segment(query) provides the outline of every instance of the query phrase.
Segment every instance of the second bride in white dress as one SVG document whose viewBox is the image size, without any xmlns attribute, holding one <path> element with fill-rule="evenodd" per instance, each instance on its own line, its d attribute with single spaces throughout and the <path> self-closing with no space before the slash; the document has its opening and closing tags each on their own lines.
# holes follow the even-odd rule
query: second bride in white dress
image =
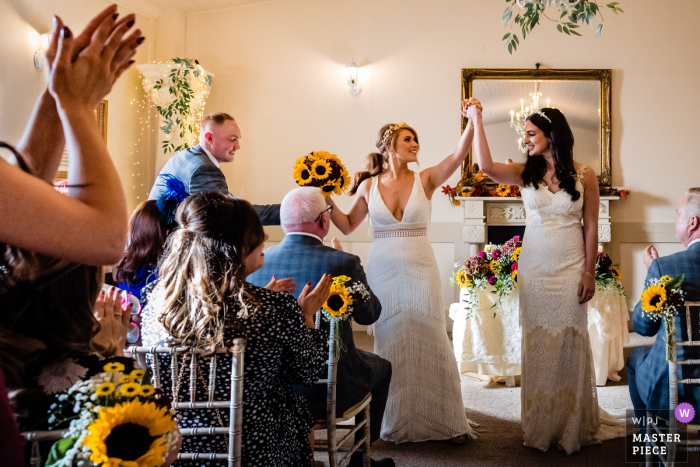
<svg viewBox="0 0 700 467">
<path fill-rule="evenodd" d="M 332 221 L 345 234 L 354 231 L 369 213 L 374 232 L 374 239 L 368 260 L 367 275 L 369 285 L 382 304 L 381 316 L 375 324 L 375 353 L 392 363 L 392 377 L 390 391 L 382 425 L 381 439 L 396 443 L 452 439 L 457 445 L 476 434 L 465 412 L 458 369 L 447 333 L 438 266 L 427 236 L 431 213 L 431 198 L 434 191 L 450 177 L 463 161 L 471 145 L 473 134 L 471 124 L 464 132 L 454 153 L 435 166 L 417 173 L 408 169 L 408 163 L 416 162 L 419 146 L 416 132 L 404 123 L 384 126 L 379 132 L 377 146 L 380 152 L 369 155 L 369 171 L 356 174 L 351 192 L 357 195 L 347 216 L 337 208 L 332 211 Z M 470 105 L 480 105 L 476 99 L 463 102 L 463 112 Z"/>
</svg>

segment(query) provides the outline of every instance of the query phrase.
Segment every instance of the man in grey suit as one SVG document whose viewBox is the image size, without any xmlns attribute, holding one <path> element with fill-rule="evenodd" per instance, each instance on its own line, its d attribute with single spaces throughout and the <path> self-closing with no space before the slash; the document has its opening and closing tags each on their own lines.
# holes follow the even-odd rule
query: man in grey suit
<svg viewBox="0 0 700 467">
<path fill-rule="evenodd" d="M 665 333 L 658 330 L 663 326 L 663 320 L 651 320 L 642 309 L 640 300 L 633 313 L 632 318 L 635 331 L 642 336 L 657 336 L 653 346 L 645 346 L 634 349 L 627 362 L 630 394 L 636 417 L 644 419 L 647 410 L 656 415 L 664 416 L 669 404 L 668 364 L 666 360 L 666 346 Z M 676 236 L 687 249 L 665 257 L 660 257 L 652 244 L 644 250 L 644 261 L 648 271 L 645 288 L 651 279 L 658 279 L 664 276 L 674 277 L 685 273 L 684 281 L 681 287 L 685 293 L 685 301 L 700 301 L 700 188 L 690 188 L 682 198 L 676 213 Z M 700 400 L 700 386 L 678 385 L 679 402 L 689 402 L 697 411 Z M 688 340 L 685 312 L 683 307 L 675 318 L 677 340 Z M 700 365 L 681 365 L 679 378 L 700 378 Z M 700 350 L 696 347 L 682 347 L 676 352 L 679 359 L 700 359 Z M 697 423 L 698 415 L 692 423 Z"/>
<path fill-rule="evenodd" d="M 225 113 L 210 113 L 204 117 L 201 124 L 200 141 L 198 145 L 179 152 L 172 156 L 161 170 L 149 195 L 149 200 L 158 199 L 164 190 L 165 186 L 163 175 L 171 175 L 181 180 L 188 194 L 192 194 L 205 191 L 229 191 L 225 177 L 220 168 L 220 164 L 233 161 L 235 153 L 240 147 L 241 130 L 233 118 Z M 264 225 L 279 225 L 279 211 L 280 205 L 253 205 Z"/>
<path fill-rule="evenodd" d="M 353 282 L 361 282 L 370 292 L 370 297 L 364 304 L 354 304 L 352 317 L 358 324 L 371 325 L 380 317 L 381 305 L 377 297 L 371 293 L 359 257 L 343 252 L 334 240 L 334 248 L 324 246 L 323 241 L 330 227 L 330 210 L 319 188 L 299 187 L 287 194 L 281 203 L 281 225 L 287 235 L 280 244 L 265 250 L 265 265 L 247 278 L 249 283 L 264 287 L 273 276 L 290 278 L 299 284 L 314 282 L 325 273 L 335 276 L 344 275 L 351 278 Z M 342 341 L 344 349 L 337 368 L 336 416 L 341 416 L 371 393 L 370 412 L 370 437 L 372 442 L 379 438 L 391 380 L 391 363 L 376 355 L 356 348 L 350 320 L 342 322 Z M 294 389 L 306 398 L 312 415 L 318 420 L 326 418 L 326 384 L 309 387 L 295 387 Z M 392 459 L 371 460 L 371 466 L 392 467 L 394 463 Z M 356 453 L 351 457 L 350 467 L 363 465 L 361 453 Z M 329 323 L 322 319 L 321 328 L 329 330 Z"/>
</svg>

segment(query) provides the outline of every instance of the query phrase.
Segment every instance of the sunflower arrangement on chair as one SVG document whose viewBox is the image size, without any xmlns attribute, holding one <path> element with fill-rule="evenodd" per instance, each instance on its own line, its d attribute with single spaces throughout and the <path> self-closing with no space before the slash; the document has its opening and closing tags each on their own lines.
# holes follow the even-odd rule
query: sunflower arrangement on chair
<svg viewBox="0 0 700 467">
<path fill-rule="evenodd" d="M 360 282 L 355 282 L 350 285 L 346 285 L 353 280 L 346 276 L 334 276 L 329 296 L 322 307 L 324 318 L 328 321 L 332 321 L 336 323 L 335 330 L 337 337 L 342 344 L 341 333 L 342 327 L 340 323 L 351 318 L 354 305 L 356 304 L 360 305 L 366 302 L 370 297 L 369 290 Z M 340 357 L 341 346 L 337 346 L 337 357 Z"/>
<path fill-rule="evenodd" d="M 647 317 L 653 320 L 664 319 L 667 345 L 666 350 L 666 359 L 670 361 L 673 359 L 673 348 L 670 344 L 675 333 L 675 312 L 677 308 L 683 305 L 685 293 L 681 288 L 684 278 L 684 273 L 674 278 L 667 276 L 663 276 L 658 279 L 651 279 L 647 287 L 642 293 L 641 302 L 642 304 L 641 309 L 645 312 Z"/>
<path fill-rule="evenodd" d="M 611 259 L 607 253 L 601 252 L 598 253 L 594 278 L 598 290 L 603 291 L 607 290 L 612 291 L 614 288 L 620 295 L 625 296 L 624 288 L 621 283 L 622 275 L 620 268 L 618 264 L 613 264 Z"/>
<path fill-rule="evenodd" d="M 125 366 L 117 362 L 105 364 L 102 372 L 88 380 L 79 381 L 64 393 L 57 395 L 57 402 L 51 405 L 49 423 L 54 429 L 70 420 L 67 436 L 52 445 L 46 465 L 57 466 L 82 465 L 86 467 L 158 467 L 162 465 L 167 451 L 178 443 L 179 432 L 171 432 L 176 425 L 171 411 L 154 400 L 155 389 L 148 383 L 148 372 L 136 369 L 125 375 Z"/>
<path fill-rule="evenodd" d="M 309 186 L 321 188 L 323 195 L 329 198 L 332 194 L 341 195 L 348 189 L 351 180 L 347 170 L 340 160 L 337 155 L 324 151 L 317 151 L 309 154 L 298 159 L 295 163 L 293 174 L 296 181 L 299 186 Z"/>
</svg>

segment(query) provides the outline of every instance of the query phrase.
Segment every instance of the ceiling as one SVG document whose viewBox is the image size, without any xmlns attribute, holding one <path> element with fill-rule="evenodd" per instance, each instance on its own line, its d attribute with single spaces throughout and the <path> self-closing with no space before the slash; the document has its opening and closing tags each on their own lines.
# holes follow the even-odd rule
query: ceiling
<svg viewBox="0 0 700 467">
<path fill-rule="evenodd" d="M 570 125 L 584 128 L 595 131 L 599 128 L 599 110 L 600 82 L 592 80 L 562 81 L 546 81 L 539 81 L 539 89 L 542 94 L 539 101 L 539 108 L 547 107 L 547 99 L 551 100 L 551 106 L 557 108 L 563 112 Z M 510 110 L 519 111 L 521 98 L 525 101 L 525 106 L 529 106 L 532 99 L 528 94 L 535 91 L 535 82 L 522 80 L 473 80 L 473 96 L 479 99 L 484 107 L 483 116 L 483 121 L 485 125 L 510 122 Z"/>
</svg>

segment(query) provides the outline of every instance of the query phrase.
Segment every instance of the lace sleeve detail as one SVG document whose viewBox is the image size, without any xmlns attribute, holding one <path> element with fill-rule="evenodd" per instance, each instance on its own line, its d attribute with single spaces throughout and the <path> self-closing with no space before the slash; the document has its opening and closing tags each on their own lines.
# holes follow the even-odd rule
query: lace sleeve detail
<svg viewBox="0 0 700 467">
<path fill-rule="evenodd" d="M 582 165 L 576 172 L 576 179 L 577 181 L 581 181 L 587 168 L 587 166 L 586 165 Z"/>
</svg>

